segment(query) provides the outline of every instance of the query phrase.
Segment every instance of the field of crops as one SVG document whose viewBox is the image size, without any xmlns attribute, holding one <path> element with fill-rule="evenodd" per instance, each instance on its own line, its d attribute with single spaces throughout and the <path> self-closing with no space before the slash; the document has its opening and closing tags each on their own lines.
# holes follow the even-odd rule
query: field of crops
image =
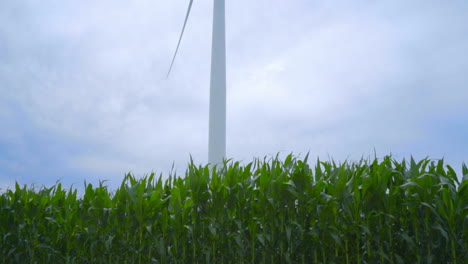
<svg viewBox="0 0 468 264">
<path fill-rule="evenodd" d="M 166 181 L 152 174 L 139 180 L 128 174 L 118 189 L 112 192 L 102 183 L 97 186 L 85 184 L 85 193 L 80 197 L 75 189 L 64 189 L 60 183 L 50 188 L 36 188 L 18 185 L 14 189 L 3 192 L 0 197 L 0 263 L 417 263 L 468 263 L 468 168 L 462 164 L 463 177 L 460 183 L 454 170 L 441 160 L 397 161 L 390 157 L 339 164 L 319 161 L 310 168 L 306 158 L 301 160 L 290 155 L 285 159 L 256 160 L 246 165 L 231 161 L 216 169 L 191 163 L 183 176 L 170 175 Z"/>
</svg>

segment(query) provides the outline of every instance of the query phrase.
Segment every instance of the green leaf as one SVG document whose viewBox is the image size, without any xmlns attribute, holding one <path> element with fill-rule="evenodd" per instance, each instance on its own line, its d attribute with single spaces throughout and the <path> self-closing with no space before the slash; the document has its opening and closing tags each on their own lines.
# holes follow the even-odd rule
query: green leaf
<svg viewBox="0 0 468 264">
<path fill-rule="evenodd" d="M 265 246 L 265 239 L 263 235 L 263 234 L 258 233 L 256 234 L 258 241 L 260 241 L 263 246 Z"/>
<path fill-rule="evenodd" d="M 439 231 L 444 238 L 445 238 L 448 243 L 449 239 L 447 232 L 442 228 L 443 227 L 439 224 L 438 224 L 433 227 L 433 228 Z"/>
</svg>

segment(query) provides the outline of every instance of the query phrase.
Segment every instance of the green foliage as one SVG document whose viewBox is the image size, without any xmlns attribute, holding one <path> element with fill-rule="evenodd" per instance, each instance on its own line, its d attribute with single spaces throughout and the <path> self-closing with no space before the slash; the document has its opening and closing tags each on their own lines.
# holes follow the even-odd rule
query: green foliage
<svg viewBox="0 0 468 264">
<path fill-rule="evenodd" d="M 14 190 L 8 190 L 0 195 L 0 263 L 322 263 L 467 263 L 468 202 L 468 169 L 462 164 L 463 179 L 460 183 L 455 171 L 443 162 L 426 159 L 418 162 L 414 160 L 398 162 L 388 156 L 381 160 L 362 160 L 356 163 L 342 163 L 317 161 L 315 168 L 309 168 L 307 157 L 302 161 L 289 154 L 283 162 L 277 158 L 267 161 L 256 160 L 244 166 L 237 162 L 227 161 L 220 167 L 197 166 L 191 162 L 184 177 L 171 176 L 166 180 L 152 174 L 139 180 L 128 173 L 116 192 L 110 192 L 101 181 L 97 187 L 85 183 L 85 193 L 79 198 L 75 189 L 64 190 L 61 184 L 37 190 L 16 184 Z"/>
</svg>

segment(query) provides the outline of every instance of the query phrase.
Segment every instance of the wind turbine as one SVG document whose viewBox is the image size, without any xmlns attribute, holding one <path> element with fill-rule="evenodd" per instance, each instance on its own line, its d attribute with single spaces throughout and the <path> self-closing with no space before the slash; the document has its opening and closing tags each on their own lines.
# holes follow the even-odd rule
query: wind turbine
<svg viewBox="0 0 468 264">
<path fill-rule="evenodd" d="M 210 95 L 209 106 L 209 125 L 208 162 L 213 165 L 222 163 L 226 155 L 226 62 L 225 39 L 225 0 L 214 0 L 213 19 L 212 48 L 211 61 Z M 167 76 L 170 74 L 185 30 L 192 6 L 194 0 L 190 0 L 182 30 L 172 62 L 169 70 Z"/>
</svg>

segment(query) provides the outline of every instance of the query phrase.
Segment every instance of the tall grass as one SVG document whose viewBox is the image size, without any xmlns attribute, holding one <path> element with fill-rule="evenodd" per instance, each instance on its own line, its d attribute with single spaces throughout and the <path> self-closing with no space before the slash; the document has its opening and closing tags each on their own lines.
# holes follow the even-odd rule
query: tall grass
<svg viewBox="0 0 468 264">
<path fill-rule="evenodd" d="M 128 173 L 116 192 L 110 192 L 102 181 L 97 187 L 85 183 L 85 194 L 79 198 L 75 189 L 63 189 L 61 182 L 50 188 L 37 189 L 17 184 L 13 190 L 8 190 L 0 196 L 0 263 L 288 263 L 467 263 L 468 201 L 468 168 L 462 164 L 463 181 L 459 182 L 455 171 L 441 160 L 433 161 L 426 159 L 417 162 L 413 160 L 398 162 L 389 156 L 379 160 L 365 160 L 355 163 L 318 162 L 314 168 L 309 167 L 307 158 L 300 160 L 290 154 L 284 159 L 256 160 L 244 166 L 237 162 L 227 162 L 218 168 L 190 164 L 184 178 L 172 175 L 165 180 L 152 174 L 139 180 Z"/>
</svg>

